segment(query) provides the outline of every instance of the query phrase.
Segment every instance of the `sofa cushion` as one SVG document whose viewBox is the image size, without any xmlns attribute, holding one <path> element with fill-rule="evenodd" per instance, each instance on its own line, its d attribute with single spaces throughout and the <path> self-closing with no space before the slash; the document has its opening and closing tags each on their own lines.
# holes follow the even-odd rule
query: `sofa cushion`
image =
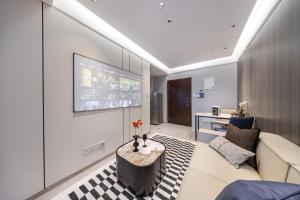
<svg viewBox="0 0 300 200">
<path fill-rule="evenodd" d="M 278 182 L 264 181 L 251 181 L 239 180 L 227 186 L 218 196 L 215 200 L 234 200 L 232 199 L 247 200 L 251 199 L 260 200 L 272 199 L 299 200 L 300 198 L 300 185 L 283 183 Z"/>
<path fill-rule="evenodd" d="M 261 180 L 260 176 L 258 175 L 257 171 L 248 165 L 241 165 L 237 170 L 233 165 L 229 164 L 227 160 L 215 151 L 208 146 L 209 145 L 201 142 L 198 142 L 195 149 L 190 163 L 190 167 L 200 170 L 227 183 L 230 183 L 239 179 L 252 180 Z"/>
<path fill-rule="evenodd" d="M 184 177 L 178 197 L 179 200 L 211 200 L 216 198 L 218 194 L 222 191 L 224 187 L 226 187 L 227 183 L 204 172 L 200 170 L 196 169 L 192 167 L 189 167 Z"/>
<path fill-rule="evenodd" d="M 260 130 L 258 129 L 241 129 L 231 124 L 227 127 L 227 131 L 225 137 L 225 138 L 231 142 L 245 149 L 254 153 L 256 153 L 257 146 L 259 138 Z M 255 157 L 251 157 L 247 162 L 249 165 L 256 169 L 257 169 L 256 160 L 256 158 Z"/>
<path fill-rule="evenodd" d="M 240 147 L 234 144 L 223 137 L 221 136 L 219 136 L 209 143 L 209 146 L 215 150 L 223 156 L 226 160 L 237 168 L 247 160 L 255 155 L 254 153 Z"/>
</svg>

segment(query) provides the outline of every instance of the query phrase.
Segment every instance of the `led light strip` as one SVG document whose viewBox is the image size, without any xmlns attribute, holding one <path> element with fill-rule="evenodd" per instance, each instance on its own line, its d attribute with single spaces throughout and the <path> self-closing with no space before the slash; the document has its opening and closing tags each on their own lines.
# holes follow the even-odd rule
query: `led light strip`
<svg viewBox="0 0 300 200">
<path fill-rule="evenodd" d="M 249 17 L 241 35 L 239 39 L 232 55 L 237 62 L 248 46 L 251 41 L 272 12 L 281 0 L 257 0 L 257 1 Z"/>
<path fill-rule="evenodd" d="M 254 37 L 273 10 L 278 4 L 281 0 L 257 0 L 257 1 L 249 17 L 245 26 L 239 39 L 232 55 L 231 56 L 217 59 L 201 62 L 174 68 L 170 69 L 169 73 L 175 73 L 202 68 L 233 63 L 237 62 L 248 46 L 251 41 Z"/>
<path fill-rule="evenodd" d="M 108 38 L 141 57 L 168 74 L 181 72 L 189 70 L 193 70 L 206 67 L 209 67 L 226 64 L 237 62 L 240 57 L 246 49 L 249 44 L 257 32 L 263 24 L 280 0 L 257 0 L 257 1 L 249 17 L 241 35 L 239 39 L 232 55 L 228 57 L 225 57 L 201 62 L 183 66 L 174 68 L 171 69 L 143 49 L 131 40 L 114 28 L 109 24 L 81 4 L 76 0 L 41 0 L 46 3 L 51 5 L 94 30 Z"/>
<path fill-rule="evenodd" d="M 50 4 L 57 9 L 70 16 L 76 20 L 108 38 L 115 42 L 121 46 L 136 54 L 160 69 L 169 74 L 169 68 L 164 64 L 147 52 L 121 33 L 91 11 L 75 0 L 55 0 Z M 42 0 L 48 4 L 49 4 L 49 0 Z"/>
<path fill-rule="evenodd" d="M 178 67 L 170 69 L 170 73 L 177 73 L 185 71 L 194 70 L 202 68 L 211 67 L 226 64 L 234 63 L 237 61 L 235 60 L 234 60 L 232 56 L 230 56 L 228 57 L 218 58 L 216 59 L 205 61 L 188 65 L 182 66 L 183 67 Z"/>
</svg>

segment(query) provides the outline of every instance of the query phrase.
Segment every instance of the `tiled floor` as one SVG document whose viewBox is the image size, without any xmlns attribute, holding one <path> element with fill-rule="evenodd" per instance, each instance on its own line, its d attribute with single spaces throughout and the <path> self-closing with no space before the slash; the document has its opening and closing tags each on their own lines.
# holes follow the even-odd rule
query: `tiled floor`
<svg viewBox="0 0 300 200">
<path fill-rule="evenodd" d="M 40 200 L 48 200 L 53 198 L 58 194 L 63 191 L 67 188 L 71 186 L 86 176 L 90 174 L 94 171 L 103 166 L 110 161 L 115 157 L 114 154 L 112 156 L 108 157 L 91 167 L 85 170 L 79 174 L 64 182 L 56 187 L 45 193 L 37 198 L 35 199 Z"/>
<path fill-rule="evenodd" d="M 176 137 L 187 140 L 194 141 L 194 132 L 192 128 L 193 127 L 188 127 L 174 124 L 164 123 L 160 125 L 152 125 L 151 128 L 151 133 L 158 133 L 167 135 L 171 136 Z"/>
<path fill-rule="evenodd" d="M 151 128 L 151 134 L 158 133 L 180 138 L 187 140 L 194 141 L 194 132 L 192 128 L 173 124 L 163 123 L 165 124 L 157 125 L 152 125 Z M 56 187 L 41 196 L 36 199 L 39 200 L 47 200 L 52 198 L 62 191 L 74 184 L 81 179 L 91 173 L 105 164 L 114 158 L 114 154 L 93 166 L 89 168 Z"/>
</svg>

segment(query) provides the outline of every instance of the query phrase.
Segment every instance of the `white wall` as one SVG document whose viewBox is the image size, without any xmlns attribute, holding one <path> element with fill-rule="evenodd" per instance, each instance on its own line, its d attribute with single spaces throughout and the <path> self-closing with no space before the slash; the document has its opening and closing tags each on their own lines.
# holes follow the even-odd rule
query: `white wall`
<svg viewBox="0 0 300 200">
<path fill-rule="evenodd" d="M 131 121 L 141 117 L 145 124 L 143 133 L 150 131 L 149 95 L 150 85 L 150 64 L 114 43 L 54 9 L 44 5 L 44 50 L 42 39 L 42 4 L 40 0 L 19 1 L 15 0 L 1 0 L 0 5 L 0 24 L 1 28 L 0 41 L 0 90 L 1 94 L 0 117 L 0 199 L 25 199 L 44 189 L 44 174 L 46 187 L 74 173 L 91 163 L 100 159 L 109 154 L 114 152 L 119 145 L 130 139 L 133 132 Z M 74 52 L 81 54 L 142 75 L 143 105 L 139 107 L 80 113 L 73 113 L 73 60 L 72 56 Z M 105 148 L 88 154 L 83 154 L 83 148 L 101 141 L 106 141 Z M 45 158 L 43 154 L 43 127 L 45 136 Z M 43 49 L 44 51 L 44 75 L 43 70 Z M 45 109 L 43 122 L 43 102 Z M 45 159 L 45 175 L 44 170 L 43 159 Z M 43 74 L 44 76 L 44 89 L 43 86 Z M 43 90 L 45 95 L 43 101 Z"/>
<path fill-rule="evenodd" d="M 42 19 L 41 1 L 36 0 L 19 1 L 17 0 L 1 0 L 0 5 L 0 24 L 1 28 L 0 41 L 0 91 L 1 95 L 0 106 L 0 199 L 12 200 L 19 199 L 24 199 L 43 189 L 43 132 L 42 91 Z"/>
<path fill-rule="evenodd" d="M 192 96 L 197 92 L 204 88 L 203 87 L 204 78 L 209 77 L 215 77 L 215 82 L 216 88 L 211 90 L 204 90 L 205 96 L 204 99 L 192 97 L 192 123 L 194 127 L 194 116 L 195 112 L 211 112 L 212 105 L 218 105 L 224 108 L 230 108 L 235 109 L 237 104 L 237 63 L 232 63 L 234 64 L 230 64 L 200 69 L 196 70 L 183 72 L 181 73 L 171 74 L 165 77 L 155 77 L 153 85 L 154 85 L 154 91 L 164 93 L 164 121 L 167 121 L 167 81 L 169 80 L 185 78 L 190 77 L 192 78 Z"/>
<path fill-rule="evenodd" d="M 144 61 L 139 57 L 131 53 L 114 43 L 54 9 L 45 5 L 44 15 L 45 37 L 45 115 L 46 181 L 46 187 L 81 169 L 91 163 L 98 160 L 115 151 L 118 146 L 129 140 L 134 133 L 132 126 L 132 120 L 143 119 L 145 123 L 145 130 L 148 130 L 150 126 L 150 111 L 149 97 L 145 94 L 149 94 L 150 86 L 150 64 Z M 73 52 L 128 70 L 134 73 L 141 74 L 143 79 L 143 106 L 137 107 L 125 108 L 79 113 L 73 113 L 73 62 L 72 58 Z M 82 150 L 86 147 L 101 141 L 105 141 L 106 144 L 104 149 L 95 151 L 89 154 L 84 154 Z"/>
<path fill-rule="evenodd" d="M 73 61 L 72 57 L 74 52 L 108 63 L 121 68 L 122 66 L 122 48 L 102 37 L 68 17 L 54 9 L 44 5 L 44 21 L 45 27 L 44 31 L 45 63 L 45 133 L 46 187 L 68 176 L 93 162 L 110 153 L 119 145 L 123 143 L 123 113 L 122 109 L 118 109 L 80 113 L 73 113 Z M 105 148 L 86 155 L 83 153 L 83 149 L 100 141 L 105 141 Z"/>
</svg>

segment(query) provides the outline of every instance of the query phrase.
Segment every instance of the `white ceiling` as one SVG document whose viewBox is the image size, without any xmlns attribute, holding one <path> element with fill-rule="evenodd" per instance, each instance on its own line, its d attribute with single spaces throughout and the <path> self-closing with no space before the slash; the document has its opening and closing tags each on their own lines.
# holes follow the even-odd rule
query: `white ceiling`
<svg viewBox="0 0 300 200">
<path fill-rule="evenodd" d="M 95 3 L 91 0 L 77 0 L 122 33 L 132 40 L 167 66 L 172 68 L 231 55 L 246 22 L 255 4 L 256 0 L 99 0 Z M 160 2 L 164 2 L 165 5 L 163 9 L 159 9 Z M 173 17 L 173 23 L 167 23 L 167 19 Z M 227 26 L 235 24 L 237 28 L 231 29 Z"/>
</svg>

